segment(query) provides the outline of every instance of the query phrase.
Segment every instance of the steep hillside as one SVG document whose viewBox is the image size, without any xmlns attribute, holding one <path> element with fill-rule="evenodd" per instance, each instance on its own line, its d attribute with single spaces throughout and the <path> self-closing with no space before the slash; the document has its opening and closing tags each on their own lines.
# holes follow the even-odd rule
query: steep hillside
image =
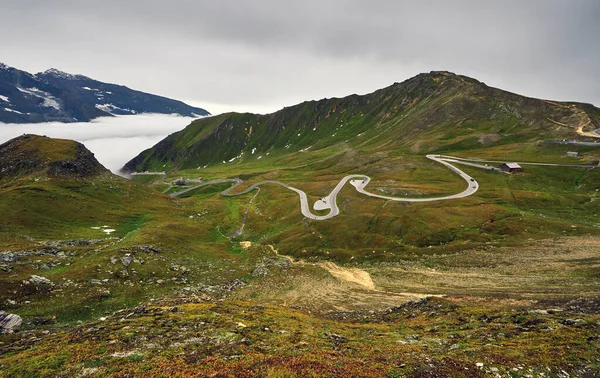
<svg viewBox="0 0 600 378">
<path fill-rule="evenodd" d="M 191 117 L 209 115 L 206 110 L 187 105 L 182 102 L 130 89 L 120 85 L 104 83 L 82 75 L 72 75 L 55 69 L 51 69 L 34 75 L 0 63 L 0 122 L 9 123 L 30 123 L 54 121 L 67 122 L 86 122 L 98 117 L 116 115 L 125 115 L 143 113 L 177 114 Z"/>
<path fill-rule="evenodd" d="M 171 169 L 184 169 L 202 167 L 210 164 L 255 160 L 270 155 L 286 155 L 294 152 L 311 151 L 342 144 L 366 151 L 438 152 L 543 139 L 574 137 L 579 127 L 589 131 L 600 127 L 600 120 L 597 109 L 589 105 L 559 103 L 529 98 L 492 88 L 476 80 L 446 72 L 430 72 L 363 96 L 354 95 L 339 99 L 335 98 L 307 102 L 267 115 L 229 113 L 195 121 L 185 129 L 168 137 L 152 148 L 143 152 L 124 166 L 126 171 L 158 170 L 165 166 Z"/>
</svg>

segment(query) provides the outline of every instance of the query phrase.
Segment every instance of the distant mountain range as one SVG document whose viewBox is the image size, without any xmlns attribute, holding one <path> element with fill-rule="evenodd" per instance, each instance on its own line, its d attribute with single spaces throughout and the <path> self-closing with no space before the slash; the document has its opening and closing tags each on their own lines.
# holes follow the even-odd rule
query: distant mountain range
<svg viewBox="0 0 600 378">
<path fill-rule="evenodd" d="M 176 114 L 192 117 L 210 115 L 205 109 L 189 106 L 183 102 L 134 90 L 124 86 L 101 82 L 82 75 L 72 75 L 53 68 L 41 73 L 33 74 L 0 63 L 0 123 L 35 123 L 55 121 L 62 122 L 87 122 L 95 118 L 116 115 L 130 115 L 142 113 Z"/>
</svg>

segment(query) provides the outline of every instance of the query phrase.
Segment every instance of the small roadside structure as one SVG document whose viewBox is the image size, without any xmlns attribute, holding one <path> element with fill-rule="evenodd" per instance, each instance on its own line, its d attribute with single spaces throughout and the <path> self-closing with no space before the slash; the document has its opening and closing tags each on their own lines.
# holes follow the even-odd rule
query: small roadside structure
<svg viewBox="0 0 600 378">
<path fill-rule="evenodd" d="M 186 186 L 188 185 L 188 181 L 182 177 L 181 177 L 174 181 L 174 185 L 179 186 Z"/>
<path fill-rule="evenodd" d="M 566 155 L 569 157 L 579 157 L 579 153 L 577 152 L 568 151 L 567 153 L 566 151 Z"/>
<path fill-rule="evenodd" d="M 500 165 L 499 164 L 498 169 L 504 172 L 510 173 L 517 172 L 522 172 L 523 170 L 521 166 L 517 163 L 504 163 Z"/>
</svg>

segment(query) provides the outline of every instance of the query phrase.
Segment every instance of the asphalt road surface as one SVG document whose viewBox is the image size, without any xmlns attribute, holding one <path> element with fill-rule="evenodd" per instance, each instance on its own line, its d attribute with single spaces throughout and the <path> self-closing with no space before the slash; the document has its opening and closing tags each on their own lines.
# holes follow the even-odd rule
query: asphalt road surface
<svg viewBox="0 0 600 378">
<path fill-rule="evenodd" d="M 427 158 L 444 165 L 464 179 L 467 183 L 467 188 L 462 192 L 452 195 L 439 197 L 417 198 L 393 197 L 380 195 L 366 191 L 365 188 L 371 180 L 369 176 L 357 174 L 348 175 L 341 179 L 329 195 L 318 200 L 314 205 L 314 210 L 329 210 L 329 213 L 325 215 L 316 215 L 311 212 L 306 192 L 278 181 L 265 181 L 259 182 L 240 192 L 233 194 L 230 192 L 243 182 L 239 179 L 219 179 L 206 182 L 176 193 L 171 194 L 171 197 L 177 197 L 196 189 L 208 185 L 220 183 L 233 182 L 232 186 L 221 193 L 223 196 L 237 196 L 246 194 L 264 185 L 278 185 L 295 192 L 299 195 L 301 212 L 307 218 L 315 220 L 324 220 L 332 218 L 339 214 L 339 209 L 337 205 L 337 196 L 344 186 L 349 180 L 358 192 L 370 197 L 401 202 L 430 202 L 444 200 L 451 200 L 463 198 L 472 195 L 478 190 L 479 186 L 478 182 L 473 178 L 450 163 L 458 163 L 453 157 L 438 155 L 427 155 Z"/>
</svg>

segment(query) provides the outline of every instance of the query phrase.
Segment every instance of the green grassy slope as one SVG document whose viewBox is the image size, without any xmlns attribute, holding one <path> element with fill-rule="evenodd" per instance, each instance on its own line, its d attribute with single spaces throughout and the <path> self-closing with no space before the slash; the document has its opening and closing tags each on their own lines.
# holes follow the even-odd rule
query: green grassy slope
<svg viewBox="0 0 600 378">
<path fill-rule="evenodd" d="M 424 74 L 364 96 L 353 96 L 306 102 L 268 115 L 230 113 L 195 121 L 185 129 L 172 135 L 127 163 L 125 169 L 131 171 L 160 170 L 178 170 L 243 161 L 252 161 L 299 152 L 327 149 L 337 145 L 349 145 L 362 151 L 445 152 L 544 139 L 573 137 L 578 127 L 585 124 L 586 130 L 600 125 L 596 108 L 589 105 L 559 103 L 529 98 L 496 89 L 470 78 L 445 72 Z"/>
<path fill-rule="evenodd" d="M 11 169 L 12 175 L 4 174 L 0 180 L 0 279 L 0 301 L 2 309 L 18 311 L 25 319 L 46 322 L 51 317 L 61 323 L 89 318 L 108 310 L 132 305 L 152 295 L 160 295 L 205 277 L 201 282 L 217 284 L 243 277 L 247 273 L 234 270 L 245 264 L 231 253 L 232 243 L 219 232 L 219 224 L 215 219 L 203 220 L 214 215 L 224 223 L 231 224 L 237 221 L 238 214 L 232 214 L 233 219 L 219 216 L 223 211 L 207 197 L 198 205 L 194 199 L 176 201 L 145 186 L 114 175 L 100 165 L 86 148 L 74 141 L 58 140 L 36 136 L 26 136 L 12 140 L 0 147 L 2 167 Z M 53 287 L 37 287 L 26 282 L 33 275 L 43 276 L 52 281 Z M 128 253 L 136 257 L 131 266 L 125 267 L 120 260 Z M 225 273 L 208 269 L 207 265 L 232 267 Z"/>
</svg>

